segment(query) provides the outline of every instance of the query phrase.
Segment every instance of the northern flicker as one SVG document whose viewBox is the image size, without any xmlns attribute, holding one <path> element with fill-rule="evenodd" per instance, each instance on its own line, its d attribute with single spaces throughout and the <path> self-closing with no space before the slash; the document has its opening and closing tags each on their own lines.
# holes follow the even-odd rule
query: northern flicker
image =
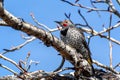
<svg viewBox="0 0 120 80">
<path fill-rule="evenodd" d="M 57 23 L 63 28 L 61 29 L 60 30 L 60 36 L 62 41 L 66 44 L 74 48 L 74 50 L 75 48 L 77 52 L 82 54 L 83 58 L 87 60 L 87 61 L 90 65 L 92 69 L 93 69 L 91 55 L 91 53 L 89 49 L 86 41 L 82 30 L 80 29 L 82 28 L 78 28 L 69 20 L 66 20 L 62 21 L 56 21 L 56 23 Z M 93 71 L 95 70 L 91 70 Z M 91 72 L 93 73 L 95 72 Z"/>
</svg>

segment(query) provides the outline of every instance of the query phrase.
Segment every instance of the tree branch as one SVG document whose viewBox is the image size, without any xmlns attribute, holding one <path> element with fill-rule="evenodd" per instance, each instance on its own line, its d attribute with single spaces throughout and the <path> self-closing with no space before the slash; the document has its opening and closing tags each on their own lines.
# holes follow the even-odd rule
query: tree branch
<svg viewBox="0 0 120 80">
<path fill-rule="evenodd" d="M 100 36 L 102 38 L 108 39 L 109 40 L 119 45 L 120 45 L 120 41 L 117 40 L 111 37 L 109 39 L 109 36 L 104 36 L 106 35 L 101 34 L 98 32 L 94 30 L 89 29 L 82 27 L 81 29 L 87 33 L 92 34 L 94 36 Z"/>
<path fill-rule="evenodd" d="M 0 53 L 0 58 L 1 58 L 13 64 L 24 73 L 24 70 L 20 67 L 19 66 L 16 62 L 6 57 L 1 54 Z"/>
<path fill-rule="evenodd" d="M 102 64 L 102 63 L 99 62 L 95 60 L 93 60 L 93 63 L 96 64 L 96 65 L 101 67 L 112 72 L 116 74 L 118 74 L 120 73 L 116 71 L 112 68 Z"/>
<path fill-rule="evenodd" d="M 21 49 L 23 47 L 32 41 L 36 39 L 35 37 L 31 37 L 31 38 L 27 40 L 23 43 L 10 49 L 2 49 L 6 52 L 2 52 L 1 54 L 5 54 L 9 52 L 13 52 L 13 51 Z"/>
<path fill-rule="evenodd" d="M 106 2 L 112 10 L 112 12 L 120 18 L 120 14 L 119 11 L 116 10 L 114 4 L 113 6 L 112 0 L 106 0 Z"/>
<path fill-rule="evenodd" d="M 49 31 L 49 32 L 53 32 L 58 30 L 58 28 L 52 29 L 51 29 L 47 26 L 37 21 L 37 20 L 34 16 L 32 12 L 31 14 L 30 14 L 35 23 L 39 26 L 43 27 Z"/>
<path fill-rule="evenodd" d="M 6 24 L 2 19 L 0 22 L 0 26 L 8 26 L 10 25 Z"/>
<path fill-rule="evenodd" d="M 64 44 L 64 42 L 63 42 L 57 38 L 53 36 L 50 32 L 46 32 L 46 31 L 36 27 L 24 21 L 22 21 L 16 17 L 14 16 L 2 7 L 0 7 L 0 17 L 9 25 L 14 29 L 22 31 L 28 34 L 29 35 L 35 36 L 37 38 L 43 41 L 47 46 L 51 46 L 55 48 L 58 52 L 59 51 L 62 56 L 74 65 L 75 69 L 75 72 L 76 76 L 80 76 L 81 71 L 80 68 L 84 69 L 83 70 L 88 72 L 89 75 L 90 73 L 90 75 L 92 74 L 88 71 L 92 70 L 90 66 L 86 60 L 82 58 L 82 55 L 77 53 L 77 51 L 73 48 L 72 48 L 69 46 Z"/>
<path fill-rule="evenodd" d="M 8 67 L 4 65 L 0 64 L 0 68 L 1 67 L 11 72 L 16 75 L 18 75 L 18 73 Z"/>
</svg>

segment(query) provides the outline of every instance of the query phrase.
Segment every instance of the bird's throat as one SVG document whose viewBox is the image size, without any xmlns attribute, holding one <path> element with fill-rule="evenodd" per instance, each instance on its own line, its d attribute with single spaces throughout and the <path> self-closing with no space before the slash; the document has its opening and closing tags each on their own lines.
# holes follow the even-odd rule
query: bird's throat
<svg viewBox="0 0 120 80">
<path fill-rule="evenodd" d="M 66 36 L 68 29 L 69 28 L 67 28 L 63 30 L 62 29 L 60 33 L 64 36 Z"/>
</svg>

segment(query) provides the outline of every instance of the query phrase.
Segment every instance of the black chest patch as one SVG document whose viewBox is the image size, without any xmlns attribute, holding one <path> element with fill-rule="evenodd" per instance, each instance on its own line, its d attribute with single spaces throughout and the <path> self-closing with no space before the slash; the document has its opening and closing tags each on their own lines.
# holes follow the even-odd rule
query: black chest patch
<svg viewBox="0 0 120 80">
<path fill-rule="evenodd" d="M 61 32 L 60 33 L 64 36 L 66 36 L 68 29 L 67 27 L 65 30 L 61 30 Z"/>
</svg>

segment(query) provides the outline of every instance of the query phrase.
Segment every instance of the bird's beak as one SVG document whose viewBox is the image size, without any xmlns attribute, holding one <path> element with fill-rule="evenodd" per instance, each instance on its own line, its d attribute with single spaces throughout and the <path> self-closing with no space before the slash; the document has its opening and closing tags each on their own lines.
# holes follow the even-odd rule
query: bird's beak
<svg viewBox="0 0 120 80">
<path fill-rule="evenodd" d="M 61 21 L 53 21 L 56 22 L 57 24 L 61 24 Z"/>
<path fill-rule="evenodd" d="M 59 25 L 57 25 L 58 30 L 62 30 L 61 23 L 61 21 L 53 21 L 55 22 Z"/>
</svg>

